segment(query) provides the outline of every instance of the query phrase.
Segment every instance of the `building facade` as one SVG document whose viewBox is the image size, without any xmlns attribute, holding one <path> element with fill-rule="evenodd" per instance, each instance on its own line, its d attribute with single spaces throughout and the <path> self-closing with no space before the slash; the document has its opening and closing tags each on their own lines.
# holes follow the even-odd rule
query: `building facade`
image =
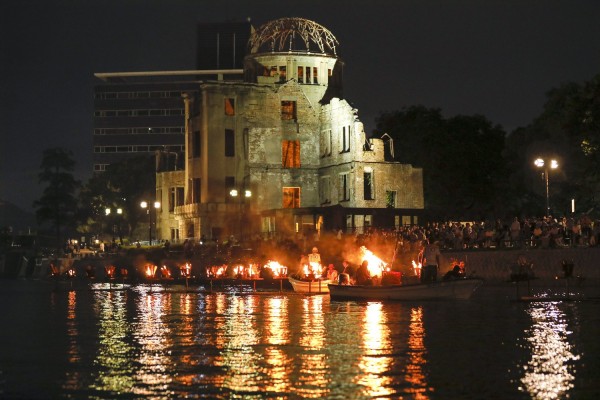
<svg viewBox="0 0 600 400">
<path fill-rule="evenodd" d="M 259 233 L 263 236 L 316 233 L 331 229 L 360 232 L 371 226 L 389 227 L 414 223 L 424 206 L 421 169 L 386 159 L 385 142 L 379 138 L 367 138 L 357 112 L 343 97 L 343 62 L 338 55 L 338 43 L 332 33 L 314 22 L 297 18 L 284 18 L 262 25 L 250 38 L 244 65 L 244 79 L 240 81 L 203 81 L 184 97 L 185 137 L 185 170 L 157 177 L 157 196 L 164 201 L 175 192 L 184 196 L 168 215 L 163 213 L 160 224 L 162 238 L 222 238 L 232 235 L 243 239 Z"/>
</svg>

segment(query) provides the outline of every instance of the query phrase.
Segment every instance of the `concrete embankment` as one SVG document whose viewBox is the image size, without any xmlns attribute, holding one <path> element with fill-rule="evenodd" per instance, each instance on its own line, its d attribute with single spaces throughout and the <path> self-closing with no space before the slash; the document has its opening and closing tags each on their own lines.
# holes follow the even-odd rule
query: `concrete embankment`
<svg viewBox="0 0 600 400">
<path fill-rule="evenodd" d="M 465 262 L 468 274 L 473 273 L 489 282 L 504 282 L 509 279 L 511 272 L 511 267 L 515 265 L 519 257 L 524 256 L 533 263 L 533 270 L 536 278 L 547 280 L 563 277 L 562 260 L 572 261 L 574 265 L 573 276 L 583 278 L 590 283 L 600 283 L 600 247 L 583 248 L 547 249 L 525 249 L 450 251 L 442 252 L 442 264 L 449 266 L 452 260 L 461 260 Z M 446 272 L 442 266 L 440 273 L 442 275 Z"/>
</svg>

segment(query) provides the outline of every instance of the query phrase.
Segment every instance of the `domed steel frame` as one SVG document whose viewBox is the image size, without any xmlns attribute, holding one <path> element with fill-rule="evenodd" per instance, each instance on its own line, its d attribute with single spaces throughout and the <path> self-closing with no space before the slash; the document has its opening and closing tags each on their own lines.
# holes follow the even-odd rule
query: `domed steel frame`
<svg viewBox="0 0 600 400">
<path fill-rule="evenodd" d="M 323 54 L 332 54 L 337 57 L 336 46 L 340 44 L 335 37 L 329 30 L 313 21 L 301 18 L 281 18 L 267 23 L 259 27 L 251 36 L 248 43 L 248 48 L 251 54 L 259 53 L 266 44 L 270 45 L 270 52 L 298 51 L 300 49 L 292 49 L 297 34 L 304 43 L 307 52 L 310 52 L 310 47 L 311 43 L 315 44 Z"/>
</svg>

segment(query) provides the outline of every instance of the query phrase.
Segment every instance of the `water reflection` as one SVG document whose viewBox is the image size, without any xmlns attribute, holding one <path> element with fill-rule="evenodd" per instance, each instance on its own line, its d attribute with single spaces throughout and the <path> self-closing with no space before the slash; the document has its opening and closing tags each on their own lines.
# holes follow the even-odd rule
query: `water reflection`
<svg viewBox="0 0 600 400">
<path fill-rule="evenodd" d="M 525 331 L 525 339 L 531 352 L 531 358 L 523 368 L 524 374 L 521 380 L 523 386 L 519 389 L 526 391 L 535 399 L 555 399 L 565 397 L 566 392 L 573 387 L 575 369 L 571 362 L 579 359 L 579 355 L 573 354 L 571 345 L 567 340 L 569 334 L 566 317 L 559 307 L 559 302 L 539 302 L 530 304 L 527 311 L 531 318 L 533 323 L 531 327 Z"/>
<path fill-rule="evenodd" d="M 382 311 L 383 304 L 379 303 L 369 303 L 366 308 L 363 322 L 364 324 L 361 341 L 362 339 L 363 354 L 359 362 L 359 367 L 362 373 L 358 379 L 358 383 L 364 386 L 366 394 L 373 397 L 382 396 L 388 396 L 394 393 L 390 386 L 392 382 L 392 378 L 385 374 L 394 360 L 390 356 L 390 350 L 392 346 L 390 339 L 390 332 L 387 323 L 387 316 Z"/>
<path fill-rule="evenodd" d="M 80 335 L 78 327 L 77 308 L 77 293 L 73 290 L 69 290 L 67 293 L 67 304 L 66 327 L 66 331 L 68 344 L 67 351 L 67 358 L 69 362 L 75 364 L 80 362 L 81 357 L 79 349 L 79 342 Z M 80 372 L 76 369 L 73 369 L 66 372 L 65 381 L 63 384 L 63 388 L 67 390 L 77 390 L 81 376 Z"/>
<path fill-rule="evenodd" d="M 222 357 L 219 364 L 226 367 L 227 373 L 222 383 L 223 387 L 238 393 L 249 392 L 256 392 L 260 389 L 258 375 L 260 360 L 253 347 L 258 343 L 258 336 L 254 314 L 257 300 L 255 296 L 231 296 L 228 308 L 226 312 L 227 317 L 223 329 L 224 333 L 223 340 Z"/>
<path fill-rule="evenodd" d="M 426 349 L 424 343 L 425 332 L 423 324 L 423 307 L 413 307 L 410 312 L 409 335 L 408 340 L 409 358 L 406 370 L 405 380 L 409 384 L 407 392 L 413 394 L 415 400 L 425 400 L 429 398 L 427 395 L 427 383 L 425 374 L 423 368 L 426 363 L 425 354 L 426 356 Z"/>
<path fill-rule="evenodd" d="M 263 328 L 265 337 L 264 340 L 267 345 L 265 351 L 266 373 L 269 378 L 264 382 L 266 391 L 280 393 L 288 392 L 291 386 L 290 375 L 290 366 L 293 362 L 293 358 L 286 354 L 285 347 L 290 341 L 289 319 L 287 309 L 289 305 L 287 297 L 269 298 L 265 303 L 267 318 Z"/>
<path fill-rule="evenodd" d="M 326 344 L 326 336 L 323 311 L 323 296 L 307 296 L 302 301 L 302 321 L 298 343 L 300 347 L 297 354 L 299 367 L 295 391 L 296 394 L 304 398 L 322 398 L 326 396 L 329 381 L 327 372 L 329 369 L 327 365 L 327 358 L 323 348 Z"/>
<path fill-rule="evenodd" d="M 130 333 L 126 309 L 127 291 L 95 291 L 94 296 L 98 319 L 98 333 L 99 347 L 94 362 L 99 370 L 90 388 L 101 391 L 116 393 L 129 392 L 134 385 L 133 373 L 135 369 L 131 357 L 133 353 L 133 349 L 128 338 Z"/>
<path fill-rule="evenodd" d="M 167 293 L 155 292 L 153 286 L 139 286 L 137 290 L 140 294 L 137 303 L 138 320 L 134 327 L 133 336 L 139 346 L 136 357 L 136 361 L 139 365 L 134 374 L 136 383 L 131 392 L 137 395 L 150 395 L 158 393 L 164 394 L 173 378 L 171 371 L 176 369 L 167 353 L 167 349 L 172 346 L 172 333 L 169 325 L 163 323 L 162 318 L 163 314 L 169 312 L 171 307 L 171 294 Z"/>
</svg>

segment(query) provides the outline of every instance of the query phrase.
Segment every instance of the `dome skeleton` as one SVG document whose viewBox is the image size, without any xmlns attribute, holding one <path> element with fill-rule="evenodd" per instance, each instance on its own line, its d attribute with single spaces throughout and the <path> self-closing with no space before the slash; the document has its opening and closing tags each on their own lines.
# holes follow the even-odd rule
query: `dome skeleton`
<svg viewBox="0 0 600 400">
<path fill-rule="evenodd" d="M 252 35 L 248 44 L 251 53 L 257 53 L 263 45 L 269 43 L 271 52 L 279 51 L 280 52 L 284 51 L 289 38 L 289 51 L 292 51 L 292 43 L 295 38 L 297 33 L 305 44 L 307 52 L 310 52 L 310 46 L 311 42 L 318 46 L 322 54 L 328 52 L 325 50 L 330 50 L 336 55 L 336 47 L 339 43 L 333 34 L 328 30 L 322 26 L 312 21 L 301 18 L 282 18 L 265 24 L 258 28 Z"/>
</svg>

